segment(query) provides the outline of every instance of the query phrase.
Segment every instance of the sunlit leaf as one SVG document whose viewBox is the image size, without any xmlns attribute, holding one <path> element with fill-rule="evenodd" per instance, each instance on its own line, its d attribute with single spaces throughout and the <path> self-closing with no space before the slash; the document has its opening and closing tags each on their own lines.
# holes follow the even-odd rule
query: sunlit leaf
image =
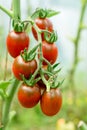
<svg viewBox="0 0 87 130">
<path fill-rule="evenodd" d="M 0 83 L 0 89 L 4 90 L 8 87 L 11 82 L 12 81 L 5 81 L 1 80 Z"/>
</svg>

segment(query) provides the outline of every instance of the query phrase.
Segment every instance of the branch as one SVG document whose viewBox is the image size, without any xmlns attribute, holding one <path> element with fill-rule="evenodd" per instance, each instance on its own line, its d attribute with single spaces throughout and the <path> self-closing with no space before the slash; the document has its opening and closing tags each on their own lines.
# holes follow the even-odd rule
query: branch
<svg viewBox="0 0 87 130">
<path fill-rule="evenodd" d="M 13 12 L 7 9 L 0 5 L 0 9 L 8 15 L 9 17 L 13 18 Z"/>
</svg>

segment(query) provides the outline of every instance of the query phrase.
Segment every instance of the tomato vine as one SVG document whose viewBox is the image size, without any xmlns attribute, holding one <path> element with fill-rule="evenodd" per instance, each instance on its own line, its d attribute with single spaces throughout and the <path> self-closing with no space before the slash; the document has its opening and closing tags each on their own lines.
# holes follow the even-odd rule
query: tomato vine
<svg viewBox="0 0 87 130">
<path fill-rule="evenodd" d="M 56 67 L 59 67 L 59 63 L 55 63 L 58 57 L 58 49 L 55 43 L 57 39 L 57 33 L 54 32 L 53 26 L 50 20 L 49 21 L 49 17 L 53 16 L 59 13 L 59 12 L 53 10 L 41 9 L 36 9 L 36 11 L 27 19 L 23 21 L 21 20 L 20 1 L 21 0 L 13 0 L 12 10 L 11 11 L 7 9 L 6 9 L 0 5 L 0 9 L 6 13 L 11 18 L 12 22 L 13 30 L 8 34 L 6 42 L 8 52 L 13 59 L 12 70 L 14 76 L 13 80 L 9 80 L 9 84 L 8 82 L 2 83 L 0 89 L 0 94 L 4 100 L 3 102 L 2 119 L 2 130 L 5 130 L 9 122 L 10 112 L 10 107 L 17 88 L 19 87 L 17 94 L 19 102 L 23 107 L 28 108 L 34 107 L 40 100 L 41 104 L 40 107 L 41 105 L 42 112 L 46 115 L 51 116 L 56 115 L 59 111 L 61 107 L 62 103 L 62 96 L 61 92 L 59 88 L 61 85 L 63 81 L 58 82 L 58 75 L 61 69 Z M 27 27 L 28 29 L 28 24 L 31 28 L 31 32 L 32 30 L 33 35 L 37 42 L 37 45 L 35 46 L 30 50 L 29 46 L 30 42 L 30 38 L 26 32 Z M 55 104 L 55 109 L 53 110 L 52 108 Z M 5 88 L 2 87 L 3 84 L 5 85 Z M 7 91 L 7 87 L 9 87 L 9 91 Z M 48 106 L 48 108 L 46 108 L 46 103 Z M 41 25 L 40 26 L 39 19 L 41 23 Z M 43 88 L 44 91 L 42 91 L 42 86 Z"/>
</svg>

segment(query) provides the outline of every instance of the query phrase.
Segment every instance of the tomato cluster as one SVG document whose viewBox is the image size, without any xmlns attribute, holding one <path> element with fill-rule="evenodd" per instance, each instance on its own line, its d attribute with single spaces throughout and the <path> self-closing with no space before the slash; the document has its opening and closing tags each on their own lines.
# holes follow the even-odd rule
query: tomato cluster
<svg viewBox="0 0 87 130">
<path fill-rule="evenodd" d="M 54 43 L 56 38 L 55 38 L 54 34 L 55 36 L 53 25 L 49 18 L 45 17 L 40 17 L 39 15 L 39 17 L 34 19 L 33 22 L 31 30 L 33 35 L 39 45 L 39 42 L 41 42 L 40 45 L 35 46 L 33 49 L 28 51 L 29 46 L 30 42 L 30 39 L 28 35 L 24 30 L 20 32 L 15 31 L 15 30 L 10 32 L 7 37 L 7 48 L 9 53 L 14 59 L 12 66 L 12 71 L 15 77 L 16 78 L 21 81 L 22 81 L 22 83 L 18 91 L 18 99 L 21 105 L 26 108 L 31 108 L 35 106 L 40 100 L 40 106 L 43 113 L 48 116 L 52 116 L 58 113 L 61 107 L 62 103 L 62 97 L 60 89 L 58 87 L 58 83 L 56 86 L 54 85 L 55 81 L 54 75 L 56 74 L 56 71 L 54 71 L 54 67 L 58 65 L 54 65 L 58 57 L 58 49 L 55 43 Z M 40 40 L 38 36 L 38 35 L 40 35 Z M 50 81 L 51 78 L 54 81 Z M 39 29 L 40 33 L 38 32 Z M 37 59 L 36 57 L 37 54 Z"/>
</svg>

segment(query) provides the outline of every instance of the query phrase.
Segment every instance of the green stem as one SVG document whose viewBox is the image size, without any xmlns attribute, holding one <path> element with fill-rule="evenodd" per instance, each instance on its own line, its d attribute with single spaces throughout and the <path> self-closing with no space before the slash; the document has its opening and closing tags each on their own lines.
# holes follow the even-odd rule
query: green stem
<svg viewBox="0 0 87 130">
<path fill-rule="evenodd" d="M 9 121 L 9 114 L 12 101 L 15 94 L 16 90 L 19 85 L 19 82 L 16 78 L 13 83 L 14 84 L 11 84 L 10 88 L 7 90 L 9 90 L 8 93 L 8 98 L 5 98 L 7 99 L 3 102 L 2 117 L 2 123 L 3 127 L 2 130 L 5 130 L 7 125 Z M 14 18 L 14 20 L 19 20 L 20 18 L 20 0 L 13 0 L 13 4 L 12 2 L 13 6 L 13 13 L 12 18 Z M 10 15 L 8 11 L 6 9 L 2 8 L 3 11 Z"/>
<path fill-rule="evenodd" d="M 13 12 L 7 9 L 0 5 L 0 9 L 4 12 L 9 16 L 12 18 L 13 18 Z"/>
<path fill-rule="evenodd" d="M 42 73 L 42 70 L 40 74 L 41 74 L 41 77 L 46 86 L 47 89 L 46 90 L 48 93 L 50 90 L 50 85 L 46 79 L 45 80 L 44 73 Z"/>
<path fill-rule="evenodd" d="M 86 4 L 85 2 L 82 6 L 80 18 L 79 25 L 78 27 L 77 34 L 75 42 L 75 55 L 74 53 L 75 60 L 74 58 L 74 63 L 75 69 L 78 62 L 78 47 L 81 33 L 82 30 L 81 25 L 83 22 L 84 17 L 86 8 Z"/>
<path fill-rule="evenodd" d="M 19 82 L 16 78 L 13 83 L 13 85 L 12 83 L 9 89 L 8 96 L 4 102 L 3 104 L 2 117 L 2 123 L 3 127 L 2 130 L 6 130 L 5 129 L 8 123 L 9 119 L 9 113 L 11 105 L 13 98 L 18 86 L 19 86 Z"/>
<path fill-rule="evenodd" d="M 50 90 L 50 86 L 49 86 L 47 81 L 44 76 L 44 73 L 42 71 L 42 64 L 43 60 L 42 47 L 42 43 L 41 32 L 42 32 L 33 21 L 30 23 L 33 23 L 33 28 L 34 26 L 35 30 L 37 30 L 38 41 L 39 47 L 39 53 L 40 51 L 39 55 L 40 55 L 39 61 L 39 65 L 38 69 L 39 67 L 41 77 L 43 81 L 47 88 L 47 92 L 48 91 Z M 49 64 L 50 64 L 50 63 L 49 62 Z"/>
<path fill-rule="evenodd" d="M 13 0 L 13 16 L 15 20 L 19 20 L 21 17 L 20 4 L 20 0 Z"/>
<path fill-rule="evenodd" d="M 84 16 L 86 8 L 86 2 L 83 3 L 85 4 L 82 4 L 81 12 L 80 19 L 77 32 L 76 39 L 74 43 L 75 47 L 74 58 L 73 66 L 71 71 L 70 74 L 70 81 L 72 81 L 73 83 L 74 77 L 74 73 L 75 73 L 78 62 L 78 56 L 79 42 L 81 34 L 81 32 L 83 29 L 82 30 L 81 25 L 83 22 Z"/>
<path fill-rule="evenodd" d="M 49 61 L 43 57 L 42 59 L 52 68 L 52 67 Z"/>
</svg>

